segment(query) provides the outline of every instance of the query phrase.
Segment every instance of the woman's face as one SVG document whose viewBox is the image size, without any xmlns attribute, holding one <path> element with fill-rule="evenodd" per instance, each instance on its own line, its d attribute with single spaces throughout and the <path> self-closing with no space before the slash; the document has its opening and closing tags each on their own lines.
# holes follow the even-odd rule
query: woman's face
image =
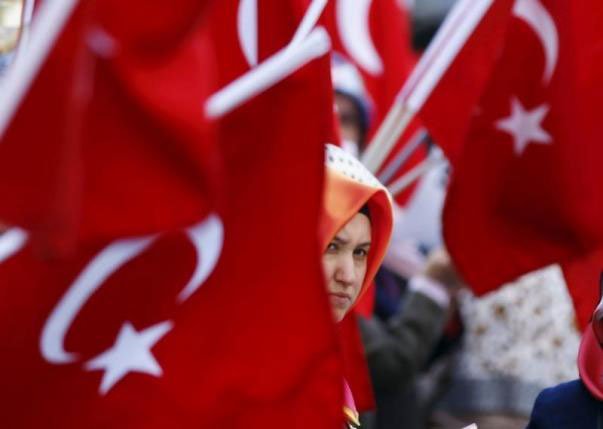
<svg viewBox="0 0 603 429">
<path fill-rule="evenodd" d="M 369 218 L 365 214 L 358 213 L 338 231 L 328 245 L 323 255 L 323 268 L 327 290 L 335 321 L 341 321 L 357 299 L 359 293 L 364 280 L 367 268 L 367 259 L 370 246 L 371 234 L 371 227 Z"/>
</svg>

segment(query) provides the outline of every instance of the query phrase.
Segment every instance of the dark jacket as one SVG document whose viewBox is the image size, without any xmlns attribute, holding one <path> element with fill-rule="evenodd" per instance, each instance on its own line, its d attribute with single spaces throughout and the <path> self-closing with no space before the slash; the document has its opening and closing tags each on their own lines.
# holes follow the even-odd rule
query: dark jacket
<svg viewBox="0 0 603 429">
<path fill-rule="evenodd" d="M 374 317 L 369 320 L 360 320 L 360 328 L 373 384 L 377 406 L 377 415 L 365 416 L 362 427 L 368 429 L 412 428 L 417 427 L 413 420 L 420 419 L 420 415 L 415 415 L 406 408 L 410 403 L 415 409 L 419 406 L 415 397 L 415 392 L 412 388 L 413 384 L 441 335 L 446 321 L 446 311 L 429 298 L 417 292 L 409 292 L 402 309 L 399 314 L 386 323 Z"/>
<path fill-rule="evenodd" d="M 542 391 L 536 399 L 531 415 L 530 421 L 526 429 L 603 429 L 603 415 L 602 402 L 594 398 L 588 391 L 580 380 L 574 380 Z"/>
</svg>

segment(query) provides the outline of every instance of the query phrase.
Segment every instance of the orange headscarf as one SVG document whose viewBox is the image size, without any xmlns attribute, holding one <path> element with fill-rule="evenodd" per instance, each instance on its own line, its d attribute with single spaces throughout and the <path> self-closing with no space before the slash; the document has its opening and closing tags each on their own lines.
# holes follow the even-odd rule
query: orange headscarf
<svg viewBox="0 0 603 429">
<path fill-rule="evenodd" d="M 368 206 L 371 224 L 371 245 L 368 256 L 366 274 L 358 297 L 364 293 L 371 283 L 386 253 L 392 233 L 393 221 L 393 212 L 391 196 L 385 187 L 355 158 L 337 146 L 327 144 L 325 156 L 326 169 L 324 203 L 323 212 L 320 225 L 320 239 L 324 250 L 336 234 L 364 205 Z"/>
</svg>

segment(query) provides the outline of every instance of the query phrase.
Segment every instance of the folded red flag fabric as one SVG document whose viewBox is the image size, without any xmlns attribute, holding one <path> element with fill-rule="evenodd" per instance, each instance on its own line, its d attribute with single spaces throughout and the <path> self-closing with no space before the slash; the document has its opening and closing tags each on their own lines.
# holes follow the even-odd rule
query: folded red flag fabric
<svg viewBox="0 0 603 429">
<path fill-rule="evenodd" d="M 215 203 L 219 161 L 209 123 L 202 116 L 202 103 L 215 85 L 212 45 L 208 37 L 199 34 L 206 19 L 208 2 L 179 1 L 166 15 L 156 2 L 146 3 L 144 7 L 116 2 L 84 1 L 77 6 L 37 75 L 2 139 L 1 154 L 0 216 L 5 222 L 26 227 L 36 237 L 71 244 L 79 240 L 117 237 L 126 234 L 140 234 L 184 226 L 203 216 Z M 36 19 L 44 15 L 41 7 Z"/>
<path fill-rule="evenodd" d="M 487 0 L 478 2 L 485 12 L 473 28 L 470 36 L 464 44 L 456 46 L 463 41 L 457 34 L 471 30 L 471 21 L 476 19 L 476 5 L 469 1 L 460 2 L 455 7 L 425 54 L 431 61 L 424 63 L 424 68 L 415 70 L 416 76 L 429 81 L 428 76 L 437 75 L 437 62 L 448 56 L 458 48 L 458 53 L 452 57 L 450 65 L 439 80 L 430 96 L 426 99 L 419 112 L 419 117 L 435 141 L 444 151 L 449 160 L 454 162 L 464 143 L 472 117 L 476 112 L 477 104 L 491 77 L 495 66 L 500 59 L 511 16 L 511 11 L 514 1 L 510 0 Z M 413 82 L 407 82 L 407 93 L 416 92 L 418 78 Z"/>
<path fill-rule="evenodd" d="M 603 66 L 603 35 L 600 30 L 603 7 L 598 1 L 560 3 L 552 1 L 523 0 L 515 4 L 505 39 L 504 49 L 477 106 L 465 141 L 453 158 L 453 175 L 444 212 L 444 231 L 447 245 L 461 274 L 477 293 L 485 293 L 522 274 L 552 263 L 577 258 L 598 248 L 603 237 L 603 201 L 599 195 L 598 185 L 603 179 L 599 166 L 603 160 L 603 151 L 598 141 L 603 130 L 595 112 L 602 95 L 598 82 Z M 441 141 L 445 149 L 448 142 Z"/>
<path fill-rule="evenodd" d="M 0 390 L 0 419 L 8 427 L 89 428 L 250 428 L 269 427 L 330 428 L 342 426 L 343 377 L 332 319 L 323 284 L 317 226 L 323 195 L 325 136 L 332 132 L 329 66 L 326 56 L 309 64 L 222 119 L 208 140 L 203 115 L 206 85 L 221 86 L 220 76 L 209 82 L 197 46 L 220 47 L 213 25 L 236 32 L 236 15 L 218 23 L 222 8 L 203 9 L 204 25 L 185 32 L 168 26 L 156 55 L 148 46 L 165 23 L 189 23 L 167 10 L 166 20 L 117 17 L 113 25 L 95 26 L 113 15 L 98 12 L 110 3 L 83 2 L 45 66 L 57 66 L 49 75 L 44 67 L 1 144 L 10 184 L 4 182 L 2 196 L 19 207 L 0 212 L 8 220 L 33 229 L 26 241 L 15 229 L 0 239 L 0 281 L 2 361 L 8 371 Z M 48 252 L 35 237 L 63 237 L 67 230 L 77 237 L 70 253 Z M 44 109 L 35 103 L 53 93 L 58 104 L 41 123 L 25 125 L 25 113 L 39 113 Z M 34 169 L 26 161 L 35 150 L 23 136 L 40 137 L 47 124 L 53 144 L 32 140 L 46 161 L 36 158 Z M 240 52 L 238 42 L 212 60 L 217 74 Z M 300 20 L 280 1 L 283 29 Z M 274 46 L 286 46 L 285 32 L 275 36 Z M 141 19 L 140 33 L 122 25 Z M 64 66 L 79 71 L 57 76 Z M 78 109 L 81 95 L 88 103 L 85 109 Z M 114 13 L 130 11 L 128 4 Z M 155 7 L 137 9 L 158 12 Z"/>
</svg>

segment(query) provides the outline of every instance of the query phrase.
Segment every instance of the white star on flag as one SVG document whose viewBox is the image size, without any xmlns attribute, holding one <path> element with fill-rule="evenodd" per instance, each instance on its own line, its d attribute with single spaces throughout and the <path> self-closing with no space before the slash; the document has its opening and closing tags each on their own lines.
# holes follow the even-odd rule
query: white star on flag
<svg viewBox="0 0 603 429">
<path fill-rule="evenodd" d="M 154 345 L 168 332 L 173 328 L 173 322 L 165 321 L 138 332 L 130 322 L 124 322 L 113 347 L 86 363 L 85 368 L 90 371 L 97 370 L 105 370 L 99 391 L 103 395 L 110 391 L 113 386 L 131 372 L 144 373 L 159 377 L 163 374 L 162 369 L 151 352 Z"/>
<path fill-rule="evenodd" d="M 553 141 L 551 137 L 542 127 L 542 123 L 549 110 L 549 106 L 544 104 L 532 110 L 527 110 L 515 96 L 511 101 L 511 115 L 496 122 L 496 128 L 510 134 L 514 141 L 514 147 L 515 153 L 520 157 L 530 142 L 541 144 L 549 144 Z"/>
</svg>

